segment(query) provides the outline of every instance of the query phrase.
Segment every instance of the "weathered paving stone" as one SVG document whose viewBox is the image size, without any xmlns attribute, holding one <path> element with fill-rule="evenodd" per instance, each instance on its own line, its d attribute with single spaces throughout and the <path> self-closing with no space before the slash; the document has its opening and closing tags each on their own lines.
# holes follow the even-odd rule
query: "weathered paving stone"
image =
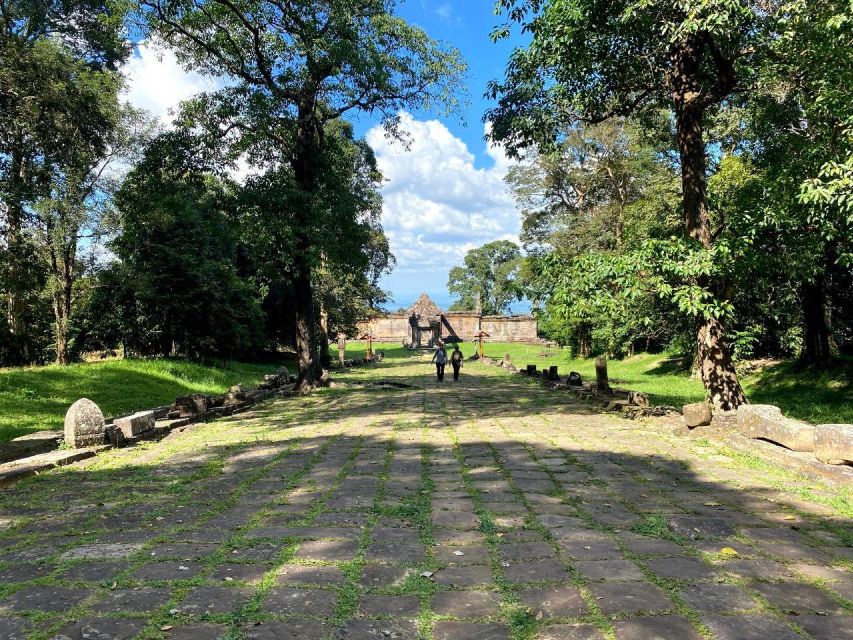
<svg viewBox="0 0 853 640">
<path fill-rule="evenodd" d="M 329 636 L 331 628 L 328 623 L 314 620 L 308 621 L 297 619 L 291 619 L 286 622 L 274 621 L 266 621 L 245 628 L 244 633 L 247 640 L 325 640 Z"/>
<path fill-rule="evenodd" d="M 458 546 L 452 546 L 438 547 L 434 549 L 435 558 L 440 564 L 455 565 L 484 564 L 489 562 L 489 556 L 485 547 L 480 545 L 462 545 Z"/>
<path fill-rule="evenodd" d="M 164 636 L 170 640 L 219 640 L 225 638 L 229 633 L 229 628 L 225 625 L 221 624 L 203 623 L 197 623 L 188 625 L 176 626 L 168 631 Z"/>
<path fill-rule="evenodd" d="M 810 613 L 831 614 L 843 614 L 845 610 L 826 594 L 817 588 L 809 585 L 794 583 L 757 583 L 751 587 L 784 612 L 791 615 L 797 615 Z"/>
<path fill-rule="evenodd" d="M 541 628 L 534 638 L 537 640 L 604 640 L 604 636 L 598 628 L 591 624 L 556 624 Z"/>
<path fill-rule="evenodd" d="M 186 580 L 192 578 L 202 569 L 202 565 L 197 562 L 192 561 L 174 560 L 175 561 L 157 562 L 151 562 L 143 565 L 130 576 L 134 579 L 139 580 L 163 581 Z"/>
<path fill-rule="evenodd" d="M 207 614 L 223 614 L 237 610 L 240 605 L 249 595 L 248 591 L 236 588 L 202 586 L 194 589 L 176 607 L 179 613 L 183 615 L 201 616 Z"/>
<path fill-rule="evenodd" d="M 92 591 L 88 589 L 50 586 L 27 586 L 0 602 L 0 613 L 28 611 L 62 612 L 80 603 L 91 595 Z"/>
<path fill-rule="evenodd" d="M 236 581 L 250 583 L 255 583 L 260 582 L 271 568 L 267 565 L 246 563 L 226 563 L 218 566 L 213 570 L 209 577 L 210 580 L 223 581 L 229 582 Z"/>
<path fill-rule="evenodd" d="M 742 611 L 751 609 L 756 606 L 756 602 L 745 590 L 738 586 L 726 584 L 692 584 L 684 588 L 680 594 L 687 604 L 697 611 L 708 613 L 720 613 Z"/>
<path fill-rule="evenodd" d="M 570 617 L 584 615 L 587 610 L 586 604 L 578 591 L 573 587 L 553 587 L 555 588 L 521 590 L 516 594 L 522 604 L 530 608 L 535 617 L 540 611 L 544 617 Z"/>
<path fill-rule="evenodd" d="M 839 616 L 805 615 L 801 615 L 796 618 L 795 623 L 804 629 L 816 640 L 853 640 L 853 616 L 849 615 Z"/>
<path fill-rule="evenodd" d="M 781 622 L 773 617 L 762 615 L 747 615 L 743 616 L 715 616 L 703 617 L 702 621 L 711 631 L 716 640 L 766 640 L 770 639 L 777 640 L 801 640 L 801 637 Z"/>
<path fill-rule="evenodd" d="M 661 611 L 671 609 L 675 607 L 662 589 L 649 583 L 598 583 L 588 586 L 599 607 L 604 613 L 627 613 L 643 611 Z"/>
<path fill-rule="evenodd" d="M 696 558 L 688 557 L 672 557 L 670 558 L 658 558 L 647 560 L 646 563 L 649 569 L 660 576 L 680 580 L 704 580 L 713 578 L 717 575 L 713 568 Z"/>
<path fill-rule="evenodd" d="M 423 561 L 427 552 L 422 544 L 416 543 L 406 543 L 402 544 L 388 543 L 373 543 L 367 548 L 366 559 L 370 561 L 415 565 Z"/>
<path fill-rule="evenodd" d="M 404 616 L 409 617 L 416 616 L 420 609 L 420 600 L 417 596 L 399 595 L 365 595 L 360 599 L 359 609 L 362 613 L 368 616 Z"/>
<path fill-rule="evenodd" d="M 300 559 L 309 560 L 334 561 L 342 562 L 354 559 L 358 549 L 358 545 L 356 541 L 338 540 L 315 540 L 301 543 L 295 557 Z"/>
<path fill-rule="evenodd" d="M 23 563 L 13 565 L 0 569 L 0 582 L 5 583 L 25 582 L 45 577 L 51 574 L 57 568 L 50 564 Z"/>
<path fill-rule="evenodd" d="M 617 582 L 640 581 L 646 580 L 644 576 L 637 566 L 632 561 L 621 559 L 613 559 L 611 560 L 599 560 L 579 561 L 574 563 L 575 568 L 586 578 L 593 581 L 613 581 Z"/>
<path fill-rule="evenodd" d="M 523 542 L 519 543 L 502 544 L 499 548 L 500 553 L 505 557 L 513 560 L 550 558 L 556 556 L 551 546 L 544 542 Z"/>
<path fill-rule="evenodd" d="M 170 599 L 170 590 L 163 587 L 136 587 L 134 588 L 119 588 L 106 591 L 100 599 L 92 605 L 92 611 L 99 613 L 116 613 L 123 612 L 146 613 L 156 610 L 168 603 Z"/>
<path fill-rule="evenodd" d="M 500 597 L 498 593 L 479 591 L 455 591 L 451 592 L 438 592 L 432 600 L 432 609 L 437 615 L 449 616 L 458 618 L 495 616 L 500 613 Z"/>
<path fill-rule="evenodd" d="M 303 565 L 290 564 L 282 567 L 279 574 L 276 578 L 276 582 L 280 584 L 293 583 L 300 583 L 316 585 L 322 585 L 341 584 L 346 581 L 343 571 L 337 566 Z"/>
<path fill-rule="evenodd" d="M 442 545 L 463 545 L 482 544 L 484 541 L 484 536 L 478 531 L 465 531 L 449 529 L 436 529 L 434 532 L 434 537 L 437 544 Z"/>
<path fill-rule="evenodd" d="M 363 567 L 360 583 L 364 588 L 377 588 L 398 587 L 404 584 L 410 576 L 417 573 L 414 568 L 383 565 L 368 564 Z"/>
<path fill-rule="evenodd" d="M 79 560 L 88 559 L 100 561 L 114 559 L 119 560 L 123 559 L 139 550 L 142 546 L 142 543 L 105 543 L 80 546 L 67 551 L 60 556 L 60 560 Z"/>
<path fill-rule="evenodd" d="M 56 640 L 129 640 L 141 632 L 145 625 L 144 621 L 138 620 L 107 618 L 95 618 L 87 617 L 62 627 L 58 633 L 52 637 Z"/>
<path fill-rule="evenodd" d="M 0 638 L 7 640 L 23 640 L 28 636 L 30 624 L 26 620 L 19 618 L 0 618 Z"/>
<path fill-rule="evenodd" d="M 370 640 L 374 638 L 384 640 L 408 640 L 417 638 L 417 625 L 415 621 L 402 619 L 390 620 L 383 620 L 349 619 L 335 636 L 341 640 Z"/>
<path fill-rule="evenodd" d="M 493 581 L 492 571 L 487 567 L 479 565 L 474 565 L 465 567 L 449 567 L 435 572 L 434 579 L 434 583 L 450 587 L 473 587 L 483 585 L 490 585 Z"/>
<path fill-rule="evenodd" d="M 434 527 L 445 527 L 459 529 L 477 529 L 480 525 L 480 519 L 475 513 L 471 512 L 443 511 L 438 511 L 432 513 L 432 522 Z"/>
<path fill-rule="evenodd" d="M 577 560 L 596 560 L 616 558 L 621 558 L 623 554 L 618 545 L 613 540 L 564 540 L 559 540 L 559 545 L 570 558 Z"/>
<path fill-rule="evenodd" d="M 510 563 L 510 566 L 503 569 L 504 574 L 507 580 L 513 583 L 521 583 L 555 581 L 569 581 L 571 578 L 567 571 L 558 563 L 552 560 L 537 560 L 539 561 Z"/>
<path fill-rule="evenodd" d="M 722 518 L 694 516 L 675 516 L 668 519 L 667 524 L 668 529 L 676 534 L 691 540 L 701 538 L 727 538 L 735 535 L 735 530 L 728 521 Z"/>
<path fill-rule="evenodd" d="M 785 565 L 776 561 L 760 558 L 758 559 L 740 559 L 728 561 L 718 566 L 725 572 L 735 577 L 748 580 L 756 578 L 766 580 L 790 579 L 794 576 Z"/>
<path fill-rule="evenodd" d="M 85 562 L 74 565 L 61 574 L 61 578 L 72 581 L 95 582 L 99 582 L 111 580 L 120 572 L 127 568 L 127 564 L 116 562 Z"/>
<path fill-rule="evenodd" d="M 447 621 L 435 622 L 433 633 L 435 640 L 507 640 L 509 637 L 509 631 L 505 626 L 498 624 L 469 623 L 465 622 Z"/>
<path fill-rule="evenodd" d="M 333 592 L 317 589 L 304 589 L 284 587 L 273 587 L 267 594 L 262 605 L 263 610 L 271 613 L 284 615 L 317 616 L 323 617 L 331 615 L 336 597 Z"/>
<path fill-rule="evenodd" d="M 659 616 L 655 617 L 639 617 L 628 620 L 615 622 L 614 627 L 617 640 L 702 640 L 702 638 L 685 617 L 678 616 Z"/>
<path fill-rule="evenodd" d="M 173 558 L 178 559 L 201 559 L 214 553 L 217 549 L 219 545 L 208 543 L 193 544 L 189 543 L 158 543 L 145 552 L 152 558 L 159 559 Z"/>
</svg>

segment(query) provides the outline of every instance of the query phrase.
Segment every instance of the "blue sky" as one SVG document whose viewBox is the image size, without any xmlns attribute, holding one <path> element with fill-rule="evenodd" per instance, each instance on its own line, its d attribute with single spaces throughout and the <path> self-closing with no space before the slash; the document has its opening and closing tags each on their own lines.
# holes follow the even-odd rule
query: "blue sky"
<svg viewBox="0 0 853 640">
<path fill-rule="evenodd" d="M 501 78 L 514 41 L 490 42 L 490 32 L 502 19 L 494 15 L 494 0 L 401 0 L 397 13 L 411 23 L 423 28 L 429 35 L 457 47 L 469 66 L 467 103 L 461 113 L 450 117 L 418 112 L 403 114 L 403 123 L 411 138 L 411 147 L 407 150 L 387 140 L 377 122 L 366 117 L 355 119 L 356 130 L 373 146 L 385 178 L 383 186 L 383 224 L 398 262 L 396 268 L 381 284 L 393 297 L 390 308 L 410 305 L 423 290 L 445 309 L 451 302 L 446 286 L 449 269 L 461 263 L 467 250 L 497 239 L 517 239 L 520 226 L 519 214 L 502 178 L 511 164 L 500 148 L 490 147 L 484 139 L 483 113 L 491 106 L 484 96 L 488 80 Z M 215 88 L 215 80 L 182 70 L 172 54 L 141 44 L 128 66 L 129 100 L 169 123 L 169 110 L 193 94 Z M 526 311 L 525 305 L 517 305 L 513 311 Z"/>
</svg>

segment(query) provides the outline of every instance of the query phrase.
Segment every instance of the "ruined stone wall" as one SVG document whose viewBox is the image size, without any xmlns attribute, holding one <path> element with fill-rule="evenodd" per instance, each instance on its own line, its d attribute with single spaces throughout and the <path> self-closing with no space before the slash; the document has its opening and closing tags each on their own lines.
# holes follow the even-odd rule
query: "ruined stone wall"
<svg viewBox="0 0 853 640">
<path fill-rule="evenodd" d="M 483 316 L 482 321 L 482 330 L 491 335 L 488 341 L 497 342 L 529 342 L 537 340 L 537 319 L 533 316 Z"/>
<path fill-rule="evenodd" d="M 349 337 L 356 340 L 367 333 L 373 334 L 378 342 L 396 342 L 409 341 L 411 338 L 411 329 L 408 315 L 403 313 L 389 313 L 384 315 L 362 323 L 358 324 L 358 335 Z"/>
<path fill-rule="evenodd" d="M 474 312 L 448 312 L 444 314 L 441 331 L 441 337 L 444 338 L 454 334 L 466 342 L 472 341 L 474 335 L 480 331 L 480 315 Z"/>
<path fill-rule="evenodd" d="M 473 312 L 448 312 L 443 315 L 441 327 L 441 337 L 445 338 L 454 334 L 466 342 L 473 342 L 475 334 L 482 330 L 491 335 L 487 340 L 498 342 L 534 342 L 538 339 L 537 332 L 537 322 L 534 316 L 482 316 Z M 369 332 L 380 342 L 408 342 L 412 339 L 408 313 L 389 313 L 358 325 L 358 335 L 349 337 L 354 340 Z"/>
</svg>

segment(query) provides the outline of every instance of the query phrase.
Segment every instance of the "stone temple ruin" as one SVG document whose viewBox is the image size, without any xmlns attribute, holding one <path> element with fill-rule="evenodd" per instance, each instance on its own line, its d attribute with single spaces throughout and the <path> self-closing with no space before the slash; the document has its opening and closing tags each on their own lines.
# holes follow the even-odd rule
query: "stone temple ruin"
<svg viewBox="0 0 853 640">
<path fill-rule="evenodd" d="M 531 315 L 487 316 L 478 311 L 443 311 L 426 293 L 422 293 L 415 302 L 407 311 L 386 313 L 359 325 L 359 335 L 370 334 L 378 341 L 402 343 L 409 348 L 422 348 L 433 347 L 440 340 L 454 338 L 464 341 L 471 341 L 474 335 L 481 331 L 488 333 L 491 340 L 499 342 L 534 342 L 538 340 L 536 318 Z"/>
</svg>

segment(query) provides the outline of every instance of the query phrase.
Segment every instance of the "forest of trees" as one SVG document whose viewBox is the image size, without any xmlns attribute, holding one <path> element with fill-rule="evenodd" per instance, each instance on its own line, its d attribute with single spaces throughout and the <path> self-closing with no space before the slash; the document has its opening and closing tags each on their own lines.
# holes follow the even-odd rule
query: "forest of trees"
<svg viewBox="0 0 853 640">
<path fill-rule="evenodd" d="M 458 53 L 395 15 L 395 0 L 0 0 L 0 359 L 0 366 L 73 361 L 85 352 L 122 348 L 125 354 L 245 359 L 286 346 L 296 349 L 300 386 L 312 387 L 328 360 L 329 337 L 349 331 L 386 299 L 378 283 L 394 261 L 381 225 L 380 174 L 371 148 L 355 134 L 351 121 L 361 113 L 382 121 L 388 135 L 399 137 L 400 110 L 454 112 L 464 91 L 465 65 Z M 502 239 L 473 251 L 449 276 L 457 307 L 500 313 L 521 297 L 534 302 L 543 332 L 581 355 L 667 349 L 691 359 L 716 407 L 734 408 L 745 400 L 734 363 L 741 358 L 799 357 L 804 365 L 823 366 L 853 347 L 853 14 L 848 0 L 496 0 L 500 24 L 493 39 L 523 33 L 502 77 L 488 85 L 490 138 L 519 160 L 506 177 L 522 214 L 522 248 Z M 182 103 L 168 128 L 125 103 L 126 64 L 141 41 L 171 52 L 186 69 L 217 80 L 215 87 Z M 249 178 L 237 181 L 237 165 L 253 167 Z"/>
<path fill-rule="evenodd" d="M 127 356 L 176 355 L 194 358 L 248 358 L 286 346 L 297 350 L 300 386 L 312 387 L 328 357 L 329 337 L 350 331 L 386 298 L 377 281 L 394 262 L 381 223 L 380 175 L 370 146 L 355 136 L 346 116 L 363 111 L 381 119 L 389 135 L 397 136 L 401 108 L 453 110 L 464 65 L 457 53 L 396 16 L 391 0 L 198 0 L 190 3 L 167 0 L 0 0 L 0 291 L 5 305 L 0 318 L 0 366 L 49 362 L 68 363 L 88 351 L 122 349 Z M 124 68 L 136 44 L 145 40 L 174 53 L 185 67 L 223 81 L 214 89 L 183 102 L 168 129 L 123 102 Z M 251 177 L 241 182 L 234 178 L 238 161 L 254 168 Z"/>
<path fill-rule="evenodd" d="M 706 1 L 500 0 L 498 5 L 507 22 L 492 35 L 499 40 L 518 28 L 531 37 L 528 45 L 514 50 L 503 80 L 492 82 L 489 92 L 498 105 L 488 113 L 493 138 L 521 160 L 507 178 L 523 216 L 522 242 L 527 253 L 520 269 L 519 286 L 539 310 L 543 332 L 579 353 L 631 354 L 636 349 L 666 349 L 691 357 L 714 405 L 733 409 L 745 400 L 735 369 L 736 359 L 766 356 L 800 358 L 804 365 L 823 366 L 839 353 L 853 350 L 853 64 L 853 15 L 849 2 L 838 0 Z"/>
</svg>

